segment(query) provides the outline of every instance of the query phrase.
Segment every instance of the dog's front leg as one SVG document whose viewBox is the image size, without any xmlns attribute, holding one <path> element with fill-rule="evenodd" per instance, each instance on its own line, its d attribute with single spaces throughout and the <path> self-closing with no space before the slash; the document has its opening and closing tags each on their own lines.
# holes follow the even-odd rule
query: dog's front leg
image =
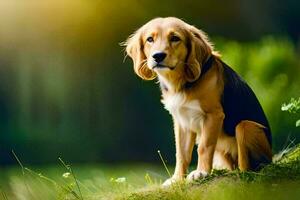
<svg viewBox="0 0 300 200">
<path fill-rule="evenodd" d="M 221 133 L 224 116 L 223 112 L 214 112 L 216 113 L 211 113 L 207 114 L 204 120 L 203 126 L 203 130 L 201 134 L 197 152 L 198 152 L 198 162 L 197 169 L 193 171 L 188 175 L 187 179 L 190 181 L 199 179 L 199 178 L 207 176 L 211 171 L 212 167 L 213 156 L 214 154 L 215 148 L 219 134 Z"/>
<path fill-rule="evenodd" d="M 173 183 L 184 179 L 187 169 L 191 161 L 192 154 L 193 148 L 195 144 L 196 134 L 190 131 L 184 130 L 174 119 L 174 128 L 176 147 L 176 165 L 175 169 L 174 174 L 171 178 L 167 179 L 163 184 L 165 186 L 171 185 Z"/>
</svg>

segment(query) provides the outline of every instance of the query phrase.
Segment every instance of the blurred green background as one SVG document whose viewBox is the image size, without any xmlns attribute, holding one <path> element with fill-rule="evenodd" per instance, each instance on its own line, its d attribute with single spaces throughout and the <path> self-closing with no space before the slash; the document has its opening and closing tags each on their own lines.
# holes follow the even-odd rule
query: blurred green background
<svg viewBox="0 0 300 200">
<path fill-rule="evenodd" d="M 133 72 L 131 59 L 124 61 L 124 52 L 119 43 L 123 41 L 136 29 L 151 19 L 158 16 L 176 16 L 206 31 L 222 55 L 225 62 L 231 66 L 245 78 L 254 90 L 262 104 L 269 119 L 273 133 L 273 152 L 280 150 L 291 140 L 300 141 L 300 131 L 294 124 L 296 117 L 280 111 L 282 103 L 300 95 L 300 1 L 294 0 L 279 1 L 267 0 L 231 0 L 227 1 L 155 0 L 148 1 L 138 0 L 100 0 L 96 1 L 76 0 L 52 0 L 34 1 L 0 0 L 0 166 L 16 164 L 11 154 L 12 148 L 25 163 L 34 164 L 57 163 L 59 155 L 71 163 L 92 162 L 160 162 L 156 153 L 159 148 L 169 162 L 174 162 L 174 141 L 171 118 L 160 103 L 160 91 L 157 84 L 140 80 Z"/>
</svg>

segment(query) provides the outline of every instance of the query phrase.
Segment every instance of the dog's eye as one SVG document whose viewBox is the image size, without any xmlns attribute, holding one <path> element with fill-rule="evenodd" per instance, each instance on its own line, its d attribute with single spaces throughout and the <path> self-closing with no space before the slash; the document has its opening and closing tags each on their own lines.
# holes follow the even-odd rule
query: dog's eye
<svg viewBox="0 0 300 200">
<path fill-rule="evenodd" d="M 148 37 L 147 40 L 146 38 L 147 42 L 152 43 L 154 41 L 153 37 L 149 36 L 151 37 Z"/>
<path fill-rule="evenodd" d="M 171 42 L 177 42 L 181 40 L 178 36 L 174 35 L 172 35 L 170 39 Z"/>
</svg>

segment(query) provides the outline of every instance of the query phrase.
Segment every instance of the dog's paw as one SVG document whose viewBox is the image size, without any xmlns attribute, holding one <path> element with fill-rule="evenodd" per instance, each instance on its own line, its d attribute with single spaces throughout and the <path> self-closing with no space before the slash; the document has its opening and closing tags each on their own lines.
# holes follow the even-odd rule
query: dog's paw
<svg viewBox="0 0 300 200">
<path fill-rule="evenodd" d="M 161 185 L 164 187 L 168 187 L 174 184 L 175 183 L 180 181 L 181 179 L 176 177 L 172 177 L 168 179 Z"/>
<path fill-rule="evenodd" d="M 168 187 L 175 183 L 177 180 L 173 178 L 170 178 L 165 181 L 164 182 L 162 185 L 164 187 Z"/>
<path fill-rule="evenodd" d="M 205 177 L 208 176 L 208 173 L 200 170 L 195 170 L 191 172 L 187 177 L 187 181 L 189 182 L 197 180 Z"/>
</svg>

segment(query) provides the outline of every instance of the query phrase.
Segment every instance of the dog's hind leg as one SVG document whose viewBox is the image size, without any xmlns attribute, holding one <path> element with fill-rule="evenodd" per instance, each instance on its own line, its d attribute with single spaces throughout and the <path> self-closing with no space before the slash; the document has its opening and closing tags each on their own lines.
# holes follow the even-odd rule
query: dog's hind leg
<svg viewBox="0 0 300 200">
<path fill-rule="evenodd" d="M 265 132 L 265 127 L 262 125 L 252 121 L 244 120 L 236 126 L 236 136 L 238 151 L 238 166 L 241 171 L 250 170 L 257 170 L 264 165 L 270 163 L 272 160 L 272 152 L 271 147 L 267 139 Z"/>
</svg>

